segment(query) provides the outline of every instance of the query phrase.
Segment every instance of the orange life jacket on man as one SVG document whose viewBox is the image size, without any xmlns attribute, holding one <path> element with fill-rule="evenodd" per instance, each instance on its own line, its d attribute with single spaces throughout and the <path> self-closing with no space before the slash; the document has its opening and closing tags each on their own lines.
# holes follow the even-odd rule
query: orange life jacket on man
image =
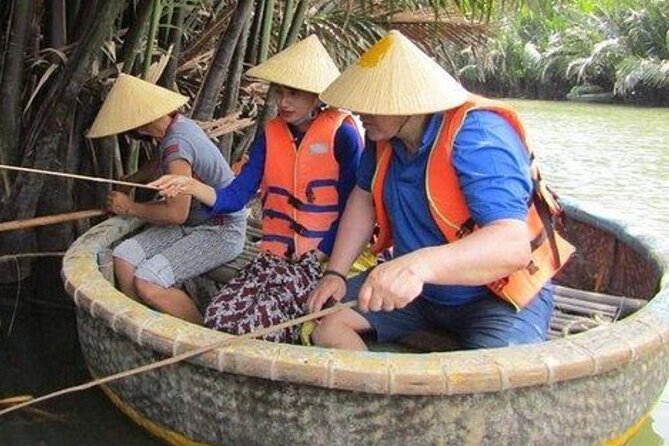
<svg viewBox="0 0 669 446">
<path fill-rule="evenodd" d="M 533 153 L 526 141 L 524 129 L 516 112 L 504 104 L 477 96 L 471 95 L 468 101 L 461 106 L 444 112 L 443 122 L 429 157 L 426 174 L 426 191 L 432 217 L 448 242 L 464 237 L 476 229 L 460 186 L 451 158 L 455 138 L 462 126 L 468 113 L 474 110 L 487 110 L 499 114 L 515 129 L 529 154 L 531 162 L 531 173 L 534 189 L 532 202 L 529 207 L 527 222 L 530 235 L 531 259 L 526 267 L 488 285 L 495 294 L 520 309 L 529 304 L 546 282 L 558 272 L 574 252 L 574 247 L 561 237 L 554 228 L 554 220 L 563 212 L 555 197 L 544 183 L 535 162 Z M 377 143 L 377 163 L 372 188 L 376 217 L 379 231 L 372 250 L 377 253 L 393 245 L 390 221 L 383 199 L 383 188 L 393 152 L 390 140 Z"/>
<path fill-rule="evenodd" d="M 261 249 L 285 258 L 298 257 L 306 252 L 317 248 L 319 244 L 339 215 L 339 197 L 337 188 L 339 180 L 339 165 L 335 157 L 334 148 L 335 134 L 344 121 L 353 122 L 350 114 L 330 109 L 321 112 L 312 123 L 303 138 L 298 148 L 284 119 L 276 118 L 267 123 L 265 130 L 267 150 L 263 178 L 261 185 L 263 208 Z"/>
</svg>

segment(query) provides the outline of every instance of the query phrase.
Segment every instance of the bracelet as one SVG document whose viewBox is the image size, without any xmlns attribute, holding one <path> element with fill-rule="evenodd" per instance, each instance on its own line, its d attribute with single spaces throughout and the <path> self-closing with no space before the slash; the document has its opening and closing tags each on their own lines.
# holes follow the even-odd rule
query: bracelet
<svg viewBox="0 0 669 446">
<path fill-rule="evenodd" d="M 337 271 L 332 270 L 328 269 L 323 272 L 322 275 L 324 277 L 328 275 L 332 275 L 341 278 L 345 283 L 347 280 L 347 279 L 345 275 Z"/>
</svg>

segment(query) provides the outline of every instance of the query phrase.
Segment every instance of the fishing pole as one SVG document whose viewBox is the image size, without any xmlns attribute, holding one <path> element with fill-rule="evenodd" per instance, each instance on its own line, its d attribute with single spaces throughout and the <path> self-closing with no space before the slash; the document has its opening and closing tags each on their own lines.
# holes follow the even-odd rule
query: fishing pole
<svg viewBox="0 0 669 446">
<path fill-rule="evenodd" d="M 32 399 L 23 401 L 4 409 L 0 410 L 0 417 L 14 411 L 63 395 L 85 390 L 97 386 L 170 365 L 200 355 L 216 348 L 227 347 L 239 344 L 250 339 L 261 337 L 276 331 L 292 326 L 323 317 L 323 316 L 340 311 L 347 308 L 354 308 L 357 304 L 356 300 L 343 303 L 339 303 L 325 309 L 274 325 L 249 332 L 245 334 L 229 338 L 185 352 L 169 358 L 97 379 L 78 385 L 66 388 Z"/>
<path fill-rule="evenodd" d="M 0 164 L 0 169 L 10 170 L 48 175 L 97 182 L 113 184 L 148 189 L 158 191 L 159 189 L 154 186 L 150 186 L 146 184 L 130 182 L 119 180 L 115 180 L 104 178 L 89 176 L 68 173 L 58 172 L 36 169 L 14 166 Z"/>
</svg>

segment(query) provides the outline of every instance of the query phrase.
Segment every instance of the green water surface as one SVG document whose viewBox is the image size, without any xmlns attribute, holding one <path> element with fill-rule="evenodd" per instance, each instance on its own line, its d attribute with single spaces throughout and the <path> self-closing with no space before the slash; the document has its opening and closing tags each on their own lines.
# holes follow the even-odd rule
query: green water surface
<svg viewBox="0 0 669 446">
<path fill-rule="evenodd" d="M 644 108 L 563 102 L 530 101 L 510 100 L 520 113 L 527 128 L 528 136 L 536 150 L 545 176 L 558 194 L 601 209 L 621 219 L 640 222 L 647 226 L 647 232 L 669 240 L 669 117 L 669 108 Z M 669 384 L 652 414 L 652 418 L 627 445 L 631 446 L 658 446 L 669 442 Z"/>
</svg>

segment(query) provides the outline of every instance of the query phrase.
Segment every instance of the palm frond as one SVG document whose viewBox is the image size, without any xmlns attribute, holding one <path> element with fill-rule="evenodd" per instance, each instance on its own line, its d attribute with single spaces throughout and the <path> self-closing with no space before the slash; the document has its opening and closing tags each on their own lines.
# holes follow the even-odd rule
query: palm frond
<svg viewBox="0 0 669 446">
<path fill-rule="evenodd" d="M 661 60 L 653 58 L 640 58 L 632 56 L 622 61 L 618 66 L 616 82 L 614 86 L 614 93 L 621 95 L 628 95 L 641 86 L 644 86 L 657 89 L 669 89 L 669 60 Z"/>
</svg>

